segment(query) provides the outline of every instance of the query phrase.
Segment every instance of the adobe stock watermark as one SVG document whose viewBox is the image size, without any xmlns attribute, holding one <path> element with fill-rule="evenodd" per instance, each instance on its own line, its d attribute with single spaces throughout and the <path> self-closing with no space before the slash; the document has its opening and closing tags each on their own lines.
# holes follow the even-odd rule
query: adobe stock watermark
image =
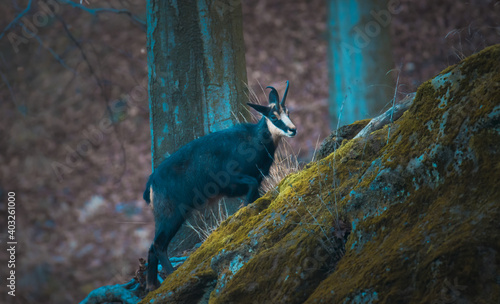
<svg viewBox="0 0 500 304">
<path fill-rule="evenodd" d="M 224 15 L 229 12 L 230 13 L 234 11 L 237 7 L 241 6 L 241 4 L 240 0 L 216 0 L 211 3 L 211 9 L 216 11 L 221 19 Z"/>
<path fill-rule="evenodd" d="M 454 282 L 450 282 L 446 277 L 443 282 L 443 286 L 440 292 L 440 298 L 432 301 L 431 304 L 438 304 L 457 303 L 461 299 L 462 299 L 461 295 L 461 291 L 467 290 L 467 285 L 460 285 L 456 276 L 453 281 Z"/>
<path fill-rule="evenodd" d="M 361 50 L 367 47 L 382 31 L 382 29 L 388 27 L 392 20 L 392 16 L 400 13 L 400 0 L 388 0 L 387 8 L 378 11 L 374 9 L 370 11 L 370 15 L 372 16 L 373 20 L 366 22 L 363 26 L 357 25 L 351 30 L 354 32 L 353 36 L 353 45 L 345 41 L 342 41 L 341 46 L 343 53 L 349 56 L 353 55 L 355 53 L 361 53 Z"/>
<path fill-rule="evenodd" d="M 122 95 L 119 99 L 112 102 L 110 106 L 111 115 L 106 116 L 97 122 L 86 127 L 81 133 L 81 138 L 76 145 L 72 146 L 64 143 L 65 156 L 64 161 L 51 161 L 51 168 L 59 183 L 61 182 L 76 169 L 83 167 L 85 158 L 88 158 L 104 141 L 106 136 L 114 131 L 113 124 L 117 122 L 112 118 L 120 115 L 121 122 L 127 119 L 129 109 L 135 107 L 142 108 L 142 103 L 146 102 L 148 97 L 147 88 L 147 76 L 141 83 L 133 88 L 129 94 Z"/>
<path fill-rule="evenodd" d="M 11 31 L 6 35 L 11 44 L 15 53 L 19 53 L 20 49 L 20 45 L 29 43 L 29 39 L 35 38 L 38 33 L 40 28 L 47 26 L 51 20 L 60 11 L 60 7 L 59 3 L 55 0 L 43 0 L 37 2 L 39 10 L 32 15 L 31 19 L 26 16 L 23 16 L 20 21 L 23 26 L 21 26 L 21 36 Z"/>
<path fill-rule="evenodd" d="M 309 254 L 299 263 L 293 266 L 286 266 L 282 269 L 278 268 L 283 266 L 279 260 L 279 256 L 276 256 L 270 269 L 263 274 L 263 279 L 269 279 L 277 273 L 280 273 L 278 277 L 275 281 L 271 294 L 267 300 L 254 300 L 252 304 L 265 304 L 288 303 L 293 302 L 294 298 L 291 298 L 290 290 L 299 290 L 302 284 L 303 284 L 319 273 L 317 272 L 328 268 L 328 261 L 332 258 L 328 251 L 321 247 L 316 247 L 311 257 Z M 259 287 L 257 282 L 249 285 L 245 288 L 249 292 L 253 292 Z M 261 279 L 261 281 L 266 281 Z"/>
<path fill-rule="evenodd" d="M 7 192 L 7 204 L 8 208 L 7 223 L 7 246 L 8 260 L 7 265 L 8 271 L 7 276 L 8 274 L 7 281 L 8 295 L 15 297 L 16 287 L 16 248 L 17 244 L 16 233 L 16 192 Z"/>
</svg>

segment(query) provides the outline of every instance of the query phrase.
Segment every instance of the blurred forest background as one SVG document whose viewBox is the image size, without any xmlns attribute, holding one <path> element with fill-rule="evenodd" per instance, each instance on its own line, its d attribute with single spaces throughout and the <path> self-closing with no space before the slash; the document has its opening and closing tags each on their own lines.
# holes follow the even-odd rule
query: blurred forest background
<svg viewBox="0 0 500 304">
<path fill-rule="evenodd" d="M 5 245 L 6 191 L 16 191 L 17 203 L 17 303 L 74 303 L 80 301 L 92 290 L 102 285 L 122 283 L 129 280 L 135 271 L 140 257 L 145 258 L 152 238 L 154 225 L 150 211 L 142 200 L 142 191 L 151 169 L 151 157 L 148 102 L 147 98 L 146 3 L 140 0 L 120 0 L 82 1 L 57 1 L 57 13 L 41 26 L 33 28 L 16 26 L 8 30 L 22 38 L 23 29 L 33 36 L 19 43 L 6 34 L 0 39 L 0 143 L 1 243 Z M 309 162 L 318 142 L 329 134 L 328 97 L 328 60 L 327 1 L 243 0 L 243 21 L 248 83 L 262 100 L 266 100 L 261 87 L 290 80 L 291 86 L 287 101 L 293 119 L 298 128 L 298 136 L 288 141 L 300 160 Z M 464 57 L 500 41 L 500 1 L 402 0 L 390 24 L 392 56 L 396 67 L 400 67 L 398 93 L 413 93 L 420 84 Z M 44 4 L 52 1 L 3 0 L 0 6 L 0 29 L 4 29 L 33 1 L 33 7 L 23 15 L 31 23 Z M 6 276 L 6 251 L 2 249 L 0 255 L 1 277 Z M 2 297 L 6 294 L 5 284 L 0 285 Z M 105 125 L 111 114 L 112 126 Z"/>
</svg>

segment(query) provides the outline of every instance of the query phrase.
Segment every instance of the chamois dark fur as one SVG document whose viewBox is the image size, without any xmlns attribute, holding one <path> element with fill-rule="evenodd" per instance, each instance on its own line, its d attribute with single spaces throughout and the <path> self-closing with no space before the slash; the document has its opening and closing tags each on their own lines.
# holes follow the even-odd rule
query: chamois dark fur
<svg viewBox="0 0 500 304">
<path fill-rule="evenodd" d="M 238 197 L 246 194 L 245 206 L 259 198 L 258 189 L 264 177 L 268 175 L 270 168 L 273 163 L 279 136 L 286 136 L 293 137 L 296 132 L 295 127 L 288 118 L 288 111 L 285 106 L 285 100 L 288 89 L 288 83 L 283 99 L 280 104 L 277 91 L 272 86 L 269 98 L 270 107 L 248 104 L 263 115 L 262 119 L 256 124 L 239 124 L 231 128 L 207 135 L 192 141 L 179 149 L 160 164 L 149 177 L 143 197 L 153 210 L 155 222 L 155 238 L 148 255 L 148 273 L 147 277 L 148 289 L 152 290 L 158 287 L 157 273 L 158 261 L 162 264 L 164 270 L 168 275 L 174 270 L 168 258 L 167 248 L 171 240 L 191 211 L 221 197 Z"/>
</svg>

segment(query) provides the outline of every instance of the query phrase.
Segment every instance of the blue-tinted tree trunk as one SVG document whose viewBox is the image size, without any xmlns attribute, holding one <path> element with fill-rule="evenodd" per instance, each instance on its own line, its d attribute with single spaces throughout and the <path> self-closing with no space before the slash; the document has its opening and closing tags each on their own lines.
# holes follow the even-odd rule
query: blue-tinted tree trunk
<svg viewBox="0 0 500 304">
<path fill-rule="evenodd" d="M 152 148 L 152 165 L 155 169 L 165 158 L 187 143 L 206 134 L 230 127 L 237 122 L 235 116 L 249 118 L 245 109 L 247 98 L 245 85 L 247 81 L 242 24 L 242 8 L 239 0 L 222 1 L 218 0 L 147 0 L 148 27 L 147 36 L 150 116 Z M 182 226 L 170 244 L 169 253 L 176 254 L 190 248 L 199 240 L 191 229 Z M 234 200 L 228 203 L 227 209 L 231 212 L 235 211 L 240 203 Z"/>
<path fill-rule="evenodd" d="M 330 82 L 329 89 L 330 97 L 329 101 L 331 122 L 332 128 L 336 128 L 340 116 L 340 125 L 348 124 L 360 119 L 371 117 L 377 115 L 387 103 L 391 102 L 394 92 L 394 82 L 392 73 L 387 74 L 393 67 L 389 28 L 392 16 L 397 13 L 394 0 L 360 0 L 356 1 L 328 0 L 329 17 L 328 24 L 330 36 L 329 47 Z"/>
<path fill-rule="evenodd" d="M 242 25 L 242 11 L 240 1 L 180 0 L 147 0 L 148 22 L 147 42 L 148 48 L 149 94 L 153 168 L 157 166 L 163 159 L 183 145 L 203 135 L 232 126 L 236 121 L 234 115 L 244 113 L 243 106 L 246 101 L 246 71 Z"/>
</svg>

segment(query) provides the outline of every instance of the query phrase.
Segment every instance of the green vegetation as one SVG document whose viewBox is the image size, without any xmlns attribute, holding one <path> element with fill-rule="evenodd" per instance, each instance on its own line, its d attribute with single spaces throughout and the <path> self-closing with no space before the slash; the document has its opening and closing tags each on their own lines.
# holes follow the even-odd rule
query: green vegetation
<svg viewBox="0 0 500 304">
<path fill-rule="evenodd" d="M 336 152 L 285 178 L 275 191 L 271 191 L 253 204 L 239 211 L 223 223 L 192 256 L 155 291 L 149 294 L 141 303 L 204 303 L 451 303 L 465 300 L 475 303 L 495 303 L 500 301 L 499 269 L 500 265 L 500 221 L 500 148 L 500 44 L 486 49 L 446 70 L 420 87 L 413 105 L 391 128 L 391 136 L 387 142 L 387 126 L 365 138 L 344 141 Z"/>
</svg>

